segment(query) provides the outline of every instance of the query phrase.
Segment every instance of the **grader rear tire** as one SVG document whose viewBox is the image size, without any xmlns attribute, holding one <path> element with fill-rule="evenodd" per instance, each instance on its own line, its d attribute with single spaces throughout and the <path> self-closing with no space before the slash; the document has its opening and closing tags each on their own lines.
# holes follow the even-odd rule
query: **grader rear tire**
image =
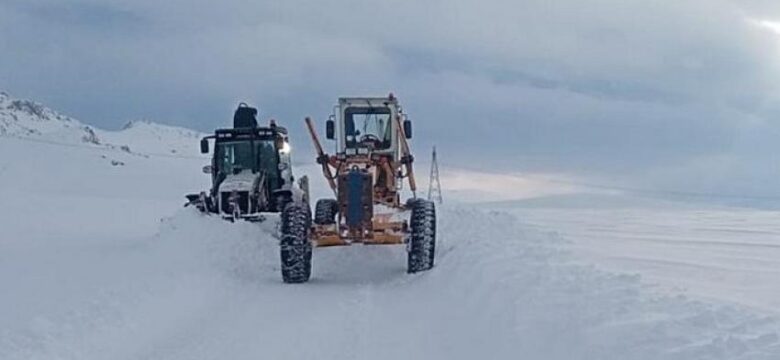
<svg viewBox="0 0 780 360">
<path fill-rule="evenodd" d="M 408 204 L 411 209 L 410 229 L 411 231 L 408 255 L 408 260 L 407 273 L 415 273 L 430 270 L 434 265 L 436 238 L 436 220 L 435 205 L 433 202 L 425 200 L 417 200 Z"/>
<path fill-rule="evenodd" d="M 301 283 L 306 282 L 310 279 L 311 271 L 312 245 L 308 238 L 311 219 L 311 215 L 309 210 L 306 206 L 296 203 L 289 203 L 282 212 L 281 217 L 281 233 L 280 250 L 282 278 L 285 283 Z"/>
<path fill-rule="evenodd" d="M 335 224 L 336 220 L 335 218 L 338 211 L 338 202 L 334 199 L 321 199 L 316 202 L 315 208 L 315 213 L 314 220 L 315 224 L 322 225 L 328 225 Z"/>
</svg>

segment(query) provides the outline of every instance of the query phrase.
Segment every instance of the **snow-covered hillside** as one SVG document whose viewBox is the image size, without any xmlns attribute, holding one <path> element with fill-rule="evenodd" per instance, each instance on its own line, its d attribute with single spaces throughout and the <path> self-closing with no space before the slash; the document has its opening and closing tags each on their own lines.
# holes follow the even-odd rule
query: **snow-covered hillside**
<svg viewBox="0 0 780 360">
<path fill-rule="evenodd" d="M 193 130 L 145 121 L 130 121 L 119 131 L 108 131 L 89 126 L 49 108 L 44 105 L 31 100 L 14 99 L 5 92 L 0 92 L 0 136 L 65 146 L 90 146 L 142 155 L 171 156 L 199 156 L 195 151 L 203 134 Z"/>
<path fill-rule="evenodd" d="M 53 140 L 58 139 L 70 142 L 78 142 L 92 144 L 99 144 L 100 142 L 93 129 L 67 116 L 58 113 L 39 103 L 29 100 L 14 99 L 5 92 L 0 92 L 0 135 L 4 136 L 25 137 L 32 137 L 45 140 Z"/>
<path fill-rule="evenodd" d="M 121 130 L 116 132 L 104 131 L 99 132 L 101 138 L 107 142 L 113 144 L 121 144 L 121 146 L 127 146 L 131 151 L 160 156 L 201 156 L 198 152 L 199 146 L 199 141 L 205 134 L 185 128 L 163 125 L 147 121 L 130 121 Z"/>
<path fill-rule="evenodd" d="M 571 246 L 583 231 L 554 232 L 515 207 L 485 211 L 465 204 L 439 207 L 437 266 L 428 273 L 406 275 L 404 247 L 360 247 L 315 249 L 312 282 L 301 285 L 284 285 L 280 279 L 276 227 L 273 219 L 263 224 L 229 223 L 182 208 L 183 194 L 207 188 L 209 178 L 199 171 L 206 160 L 197 154 L 197 133 L 138 123 L 116 133 L 93 130 L 101 141 L 85 143 L 73 136 L 65 147 L 61 138 L 46 138 L 44 134 L 83 129 L 74 119 L 54 130 L 0 137 L 0 285 L 0 359 L 477 359 L 780 359 L 780 324 L 773 314 L 733 302 L 685 296 L 676 291 L 648 286 L 642 276 L 622 274 L 619 268 L 598 266 L 599 257 L 589 257 Z M 314 166 L 296 168 L 299 176 L 307 172 L 316 188 L 324 182 Z M 695 259 L 697 243 L 684 255 Z M 640 253 L 646 250 L 640 241 L 633 250 Z M 26 119 L 15 127 L 30 127 Z M 115 149 L 128 144 L 130 152 Z"/>
</svg>

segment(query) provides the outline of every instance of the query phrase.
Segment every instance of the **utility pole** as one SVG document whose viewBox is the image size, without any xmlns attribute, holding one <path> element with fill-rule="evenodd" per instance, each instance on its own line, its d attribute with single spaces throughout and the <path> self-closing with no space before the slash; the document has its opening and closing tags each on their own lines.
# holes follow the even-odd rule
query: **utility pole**
<svg viewBox="0 0 780 360">
<path fill-rule="evenodd" d="M 437 159 L 437 153 L 435 145 L 433 148 L 432 157 L 430 176 L 429 181 L 428 196 L 428 200 L 436 202 L 440 204 L 443 202 L 439 175 L 439 171 Z"/>
</svg>

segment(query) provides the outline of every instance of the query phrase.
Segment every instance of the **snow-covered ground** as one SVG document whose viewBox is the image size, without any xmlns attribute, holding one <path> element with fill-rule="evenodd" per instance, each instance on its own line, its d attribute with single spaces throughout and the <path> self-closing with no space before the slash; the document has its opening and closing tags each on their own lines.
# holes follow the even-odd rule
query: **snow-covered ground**
<svg viewBox="0 0 780 360">
<path fill-rule="evenodd" d="M 526 226 L 545 232 L 553 232 L 567 241 L 562 248 L 574 252 L 580 260 L 606 270 L 640 274 L 646 283 L 659 285 L 664 291 L 685 294 L 698 299 L 737 304 L 780 316 L 780 211 L 672 202 L 621 196 L 563 196 L 507 203 L 492 207 L 509 211 L 522 220 Z"/>
<path fill-rule="evenodd" d="M 274 224 L 229 223 L 182 208 L 183 194 L 206 188 L 209 179 L 199 171 L 205 162 L 197 153 L 197 134 L 146 124 L 115 133 L 93 129 L 99 142 L 84 142 L 80 136 L 58 136 L 59 125 L 47 124 L 47 132 L 0 136 L 0 359 L 476 359 L 780 359 L 779 326 L 769 290 L 755 303 L 723 295 L 721 290 L 744 283 L 740 275 L 772 273 L 771 252 L 752 251 L 748 243 L 773 245 L 772 214 L 748 211 L 732 216 L 726 208 L 701 209 L 677 208 L 687 219 L 645 204 L 629 212 L 616 207 L 589 211 L 568 206 L 530 208 L 528 203 L 486 207 L 451 205 L 440 207 L 437 265 L 431 272 L 407 276 L 403 247 L 362 247 L 315 249 L 312 282 L 301 285 L 281 284 Z M 656 259 L 696 264 L 695 270 L 660 266 Z M 323 183 L 314 166 L 298 167 L 298 176 L 308 172 L 314 185 Z M 717 275 L 701 265 L 718 265 L 723 274 L 717 291 L 707 292 L 718 283 Z M 674 275 L 692 284 L 665 281 Z"/>
</svg>

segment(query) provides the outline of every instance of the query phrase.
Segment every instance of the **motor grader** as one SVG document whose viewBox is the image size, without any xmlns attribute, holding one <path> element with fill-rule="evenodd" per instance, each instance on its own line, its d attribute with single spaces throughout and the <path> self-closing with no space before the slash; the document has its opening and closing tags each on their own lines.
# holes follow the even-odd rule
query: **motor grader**
<svg viewBox="0 0 780 360">
<path fill-rule="evenodd" d="M 397 98 L 392 95 L 385 97 L 360 97 L 340 98 L 326 124 L 326 139 L 336 140 L 336 153 L 332 155 L 325 154 L 311 119 L 305 120 L 317 153 L 317 163 L 321 165 L 324 177 L 336 197 L 317 200 L 312 223 L 306 208 L 291 203 L 282 213 L 281 234 L 281 269 L 284 282 L 299 283 L 308 281 L 311 273 L 312 247 L 350 246 L 355 244 L 372 245 L 405 245 L 408 253 L 407 272 L 414 273 L 431 269 L 434 264 L 436 237 L 436 216 L 434 203 L 416 197 L 416 187 L 408 138 L 412 137 L 411 122 L 402 111 Z M 402 203 L 401 196 L 404 180 L 408 183 L 413 197 Z"/>
</svg>

